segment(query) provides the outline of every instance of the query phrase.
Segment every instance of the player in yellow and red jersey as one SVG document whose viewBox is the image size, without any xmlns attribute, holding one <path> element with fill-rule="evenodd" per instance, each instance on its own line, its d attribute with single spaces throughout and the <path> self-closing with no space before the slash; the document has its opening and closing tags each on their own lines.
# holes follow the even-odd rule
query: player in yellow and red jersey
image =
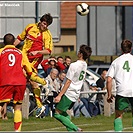
<svg viewBox="0 0 133 133">
<path fill-rule="evenodd" d="M 14 45 L 16 46 L 22 41 L 24 41 L 24 44 L 22 50 L 27 56 L 31 64 L 33 69 L 36 71 L 38 66 L 41 62 L 43 58 L 43 55 L 50 55 L 52 51 L 53 45 L 52 37 L 51 33 L 48 29 L 48 27 L 53 21 L 53 19 L 50 13 L 46 14 L 45 14 L 40 18 L 40 22 L 32 24 L 28 24 L 21 34 L 18 35 L 16 41 L 15 39 Z M 44 113 L 45 108 L 42 103 L 41 99 L 40 98 L 40 89 L 37 83 L 33 82 L 31 82 L 32 87 L 35 95 L 37 105 L 40 110 L 40 112 L 35 116 L 38 117 L 40 116 L 43 111 Z"/>
<path fill-rule="evenodd" d="M 24 70 L 26 72 L 27 76 L 28 77 L 32 80 L 36 82 L 43 84 L 41 85 L 46 85 L 46 81 L 43 79 L 37 76 L 36 73 L 32 72 L 32 68 L 28 59 L 26 55 L 22 53 L 22 51 L 16 48 L 13 44 L 15 40 L 15 37 L 11 34 L 9 33 L 4 36 L 4 41 L 5 47 L 0 49 L 0 105 L 1 107 L 6 103 L 10 102 L 10 101 L 13 97 L 14 109 L 14 130 L 17 131 L 21 131 L 22 119 L 22 114 L 21 110 L 22 106 L 22 102 L 24 95 L 26 87 L 26 80 L 27 82 L 26 75 L 24 74 Z M 1 108 L 0 109 L 1 112 Z"/>
</svg>

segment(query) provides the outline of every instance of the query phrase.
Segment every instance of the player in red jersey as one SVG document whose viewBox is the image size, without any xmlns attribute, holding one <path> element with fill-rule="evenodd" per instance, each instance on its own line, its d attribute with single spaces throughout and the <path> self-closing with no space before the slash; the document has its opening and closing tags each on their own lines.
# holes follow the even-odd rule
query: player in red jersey
<svg viewBox="0 0 133 133">
<path fill-rule="evenodd" d="M 48 14 L 44 14 L 40 19 L 40 22 L 32 24 L 28 24 L 25 28 L 22 33 L 18 35 L 16 41 L 15 39 L 14 45 L 16 46 L 22 41 L 24 41 L 23 49 L 22 50 L 27 56 L 31 64 L 33 69 L 36 71 L 38 66 L 41 62 L 43 58 L 43 55 L 50 55 L 52 50 L 53 45 L 51 32 L 48 30 L 48 26 L 52 24 L 53 19 L 49 12 Z M 40 111 L 36 116 L 37 117 L 39 117 L 40 116 L 43 111 L 44 113 L 45 108 L 42 103 L 40 96 L 40 88 L 37 83 L 33 82 L 31 82 L 32 87 L 34 92 L 37 105 Z"/>
<path fill-rule="evenodd" d="M 28 60 L 27 56 L 20 50 L 16 48 L 13 44 L 15 40 L 15 37 L 11 34 L 9 33 L 4 36 L 4 41 L 5 47 L 0 49 L 0 106 L 3 106 L 4 104 L 5 103 L 10 102 L 10 101 L 13 97 L 14 109 L 14 127 L 15 131 L 21 131 L 22 119 L 22 114 L 21 110 L 22 106 L 22 102 L 24 95 L 26 87 L 26 82 L 27 80 L 24 71 L 26 72 L 27 77 L 34 81 L 35 81 L 42 84 L 42 85 L 46 85 L 46 81 L 43 79 L 39 77 L 33 72 L 29 61 Z"/>
</svg>

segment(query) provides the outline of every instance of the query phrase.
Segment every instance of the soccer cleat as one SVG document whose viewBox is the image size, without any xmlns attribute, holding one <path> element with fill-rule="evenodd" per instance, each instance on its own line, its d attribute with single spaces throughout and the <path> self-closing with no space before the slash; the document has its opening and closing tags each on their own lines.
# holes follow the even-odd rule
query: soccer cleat
<svg viewBox="0 0 133 133">
<path fill-rule="evenodd" d="M 41 116 L 41 115 L 45 110 L 46 109 L 45 106 L 41 106 L 43 107 L 37 109 L 36 116 L 37 118 Z"/>
</svg>

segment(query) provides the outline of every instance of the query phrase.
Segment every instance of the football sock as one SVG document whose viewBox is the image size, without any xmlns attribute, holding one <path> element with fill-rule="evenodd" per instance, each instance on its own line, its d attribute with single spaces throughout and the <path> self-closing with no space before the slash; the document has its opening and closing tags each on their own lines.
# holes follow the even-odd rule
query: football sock
<svg viewBox="0 0 133 133">
<path fill-rule="evenodd" d="M 33 91 L 35 95 L 36 103 L 39 109 L 40 108 L 43 106 L 40 98 L 40 87 L 36 88 L 34 88 Z"/>
<path fill-rule="evenodd" d="M 22 121 L 22 114 L 20 110 L 15 110 L 14 113 L 14 127 L 15 131 L 21 131 Z"/>
<path fill-rule="evenodd" d="M 116 118 L 114 121 L 114 130 L 117 131 L 122 131 L 123 130 L 122 119 L 120 118 Z"/>
<path fill-rule="evenodd" d="M 79 128 L 70 121 L 70 117 L 66 116 L 65 118 L 65 116 L 60 114 L 54 113 L 54 118 L 55 118 L 61 122 L 65 127 L 66 125 L 66 127 L 68 131 L 77 131 L 78 129 Z M 66 114 L 65 113 L 65 115 L 66 115 Z"/>
<path fill-rule="evenodd" d="M 69 119 L 70 120 L 71 119 L 69 115 L 65 112 L 64 112 L 60 115 L 62 115 Z M 72 129 L 68 127 L 66 127 L 68 131 L 72 131 Z"/>
<path fill-rule="evenodd" d="M 30 79 L 34 81 L 43 85 L 46 85 L 46 81 L 44 79 L 37 76 L 36 73 L 32 73 L 32 76 L 31 74 Z"/>
</svg>

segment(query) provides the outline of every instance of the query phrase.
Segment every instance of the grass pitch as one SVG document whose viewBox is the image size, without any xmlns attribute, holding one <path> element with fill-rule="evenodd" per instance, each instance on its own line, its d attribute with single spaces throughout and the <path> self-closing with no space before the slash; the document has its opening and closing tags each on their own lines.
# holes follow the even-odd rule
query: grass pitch
<svg viewBox="0 0 133 133">
<path fill-rule="evenodd" d="M 78 126 L 78 127 L 82 128 L 84 132 L 113 132 L 113 127 L 114 115 L 112 115 L 109 117 L 104 116 L 102 115 L 98 115 L 98 116 L 90 118 L 86 118 L 83 116 L 78 117 L 80 118 L 75 118 L 73 117 L 71 118 L 72 122 Z M 33 117 L 29 117 L 29 119 L 23 119 L 22 130 L 22 131 L 37 132 L 65 132 L 67 131 L 65 127 L 58 121 L 53 117 L 52 117 L 46 116 L 48 117 L 42 118 L 43 119 Z M 9 131 L 14 131 L 13 126 L 14 126 L 13 121 L 13 115 L 9 114 L 8 115 L 8 120 L 0 120 L 0 131 L 4 132 Z M 123 124 L 124 130 L 122 131 L 128 132 L 126 131 L 131 132 L 129 131 L 133 132 L 132 123 L 132 119 L 131 112 L 125 112 L 123 116 Z"/>
</svg>

